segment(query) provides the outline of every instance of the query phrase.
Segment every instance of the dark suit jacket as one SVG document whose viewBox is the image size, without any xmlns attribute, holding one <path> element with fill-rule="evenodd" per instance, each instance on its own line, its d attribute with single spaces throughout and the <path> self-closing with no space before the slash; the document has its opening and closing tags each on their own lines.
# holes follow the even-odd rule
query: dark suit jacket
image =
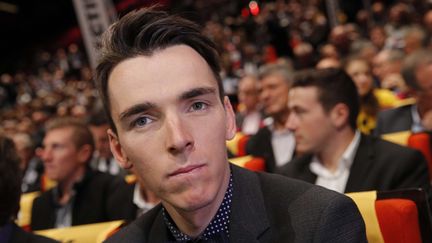
<svg viewBox="0 0 432 243">
<path fill-rule="evenodd" d="M 362 135 L 350 172 L 346 187 L 344 192 L 352 192 L 374 190 L 386 190 L 422 187 L 429 193 L 429 179 L 426 160 L 420 152 L 412 149 L 388 142 L 372 136 Z M 286 176 L 306 181 L 311 183 L 315 183 L 317 176 L 310 171 L 309 166 L 313 156 L 309 154 L 293 160 L 281 168 L 279 172 Z"/>
<path fill-rule="evenodd" d="M 136 219 L 137 212 L 138 208 L 133 202 L 133 198 L 135 183 L 130 184 L 121 187 L 123 188 L 114 192 L 113 192 L 108 203 L 108 208 L 116 208 L 116 210 L 113 210 L 112 215 L 115 218 L 123 219 L 130 222 Z"/>
<path fill-rule="evenodd" d="M 377 125 L 374 131 L 374 135 L 379 135 L 396 132 L 403 131 L 411 130 L 413 122 L 411 111 L 413 105 L 407 105 L 399 107 L 383 111 L 378 114 L 377 121 Z"/>
<path fill-rule="evenodd" d="M 230 242 L 240 243 L 269 242 L 366 242 L 364 223 L 355 204 L 347 197 L 338 193 L 330 191 L 314 185 L 272 174 L 252 172 L 232 165 L 233 183 L 233 199 L 229 226 Z M 139 218 L 107 240 L 108 243 L 119 242 L 129 243 L 142 242 L 166 242 L 170 240 L 168 230 L 164 223 L 161 210 L 163 206 L 159 205 Z"/>
<path fill-rule="evenodd" d="M 250 137 L 249 141 L 247 142 L 246 149 L 246 153 L 254 156 L 264 158 L 266 166 L 266 171 L 270 172 L 274 172 L 276 169 L 276 164 L 273 150 L 271 141 L 272 137 L 272 133 L 266 125 L 265 127 L 260 128 L 256 134 Z"/>
<path fill-rule="evenodd" d="M 36 235 L 25 231 L 16 225 L 14 223 L 10 241 L 7 243 L 59 243 L 59 242 L 49 238 L 43 237 L 45 236 Z"/>
<path fill-rule="evenodd" d="M 119 219 L 112 216 L 112 211 L 117 209 L 115 208 L 109 208 L 107 203 L 112 192 L 118 189 L 121 185 L 125 183 L 123 179 L 104 173 L 95 171 L 88 169 L 82 182 L 75 186 L 76 194 L 72 212 L 72 225 L 88 224 L 114 220 Z M 55 224 L 56 214 L 55 214 L 57 206 L 54 199 L 54 189 L 45 192 L 34 200 L 32 208 L 31 226 L 32 230 L 39 230 L 53 228 Z"/>
</svg>

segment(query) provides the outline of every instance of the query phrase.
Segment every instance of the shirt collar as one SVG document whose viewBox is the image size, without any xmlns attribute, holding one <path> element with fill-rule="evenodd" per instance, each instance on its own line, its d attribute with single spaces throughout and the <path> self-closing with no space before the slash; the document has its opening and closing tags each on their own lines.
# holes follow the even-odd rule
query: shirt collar
<svg viewBox="0 0 432 243">
<path fill-rule="evenodd" d="M 326 168 L 321 164 L 317 156 L 313 156 L 312 161 L 310 165 L 310 168 L 312 172 L 320 176 L 328 178 L 329 177 L 338 177 L 342 174 L 344 170 L 348 170 L 350 169 L 355 157 L 357 149 L 359 145 L 361 136 L 361 133 L 357 130 L 351 142 L 342 155 L 336 171 L 332 173 Z"/>
<path fill-rule="evenodd" d="M 230 219 L 231 205 L 233 193 L 233 181 L 232 174 L 230 174 L 229 184 L 223 200 L 216 214 L 211 221 L 202 234 L 195 239 L 181 232 L 175 224 L 163 206 L 162 212 L 165 224 L 175 239 L 175 241 L 180 241 L 184 242 L 200 240 L 208 240 L 218 236 L 218 234 L 225 234 L 225 237 L 229 237 L 229 225 Z"/>
<path fill-rule="evenodd" d="M 411 114 L 413 122 L 411 128 L 412 132 L 421 132 L 425 130 L 421 122 L 421 119 L 419 114 L 417 104 L 416 106 L 415 104 L 411 106 Z"/>
<path fill-rule="evenodd" d="M 145 201 L 144 198 L 141 193 L 139 183 L 135 183 L 133 195 L 133 203 L 137 206 L 138 210 L 138 214 L 140 215 L 146 212 L 155 206 L 155 204 L 151 203 Z"/>
</svg>

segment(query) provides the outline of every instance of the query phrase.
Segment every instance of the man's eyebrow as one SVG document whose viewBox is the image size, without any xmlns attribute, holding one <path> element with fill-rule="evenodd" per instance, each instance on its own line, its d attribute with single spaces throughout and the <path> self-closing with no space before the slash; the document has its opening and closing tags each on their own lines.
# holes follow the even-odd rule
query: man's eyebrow
<svg viewBox="0 0 432 243">
<path fill-rule="evenodd" d="M 131 107 L 120 113 L 119 117 L 120 121 L 125 119 L 136 114 L 138 114 L 144 112 L 153 108 L 157 106 L 156 105 L 152 103 L 148 102 L 144 103 L 143 103 L 135 105 Z"/>
<path fill-rule="evenodd" d="M 179 99 L 181 100 L 185 100 L 203 95 L 210 94 L 214 94 L 216 93 L 216 89 L 211 87 L 202 87 L 198 88 L 195 88 L 191 90 L 185 92 L 180 95 Z"/>
</svg>

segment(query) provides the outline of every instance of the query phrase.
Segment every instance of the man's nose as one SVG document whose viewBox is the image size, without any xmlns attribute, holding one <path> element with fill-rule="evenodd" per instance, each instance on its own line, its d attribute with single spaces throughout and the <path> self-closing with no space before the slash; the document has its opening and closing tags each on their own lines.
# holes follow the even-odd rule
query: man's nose
<svg viewBox="0 0 432 243">
<path fill-rule="evenodd" d="M 37 153 L 38 155 L 42 160 L 42 161 L 46 162 L 46 161 L 50 160 L 50 159 L 52 156 L 52 154 L 50 150 L 45 148 L 40 148 L 42 149 L 39 149 Z"/>
<path fill-rule="evenodd" d="M 289 114 L 289 115 L 285 123 L 285 128 L 290 130 L 293 131 L 296 129 L 296 123 L 295 118 L 293 114 Z"/>
<path fill-rule="evenodd" d="M 173 117 L 167 118 L 166 125 L 166 145 L 167 149 L 171 154 L 175 155 L 189 151 L 194 147 L 194 140 L 192 135 L 190 132 L 190 127 L 185 124 L 186 122 L 181 119 L 182 118 L 175 116 L 177 117 Z"/>
</svg>

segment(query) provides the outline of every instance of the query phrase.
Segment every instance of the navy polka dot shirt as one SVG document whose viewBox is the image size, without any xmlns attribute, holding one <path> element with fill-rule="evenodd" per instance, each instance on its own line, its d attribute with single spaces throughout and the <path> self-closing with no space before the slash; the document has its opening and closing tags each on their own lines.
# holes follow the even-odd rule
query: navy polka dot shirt
<svg viewBox="0 0 432 243">
<path fill-rule="evenodd" d="M 181 232 L 177 227 L 164 208 L 162 208 L 162 212 L 165 224 L 171 233 L 174 238 L 176 242 L 228 242 L 229 236 L 229 226 L 230 218 L 231 206 L 233 191 L 233 182 L 232 175 L 230 175 L 230 180 L 228 188 L 224 196 L 222 203 L 217 212 L 210 223 L 201 235 L 194 239 L 191 237 Z"/>
</svg>

